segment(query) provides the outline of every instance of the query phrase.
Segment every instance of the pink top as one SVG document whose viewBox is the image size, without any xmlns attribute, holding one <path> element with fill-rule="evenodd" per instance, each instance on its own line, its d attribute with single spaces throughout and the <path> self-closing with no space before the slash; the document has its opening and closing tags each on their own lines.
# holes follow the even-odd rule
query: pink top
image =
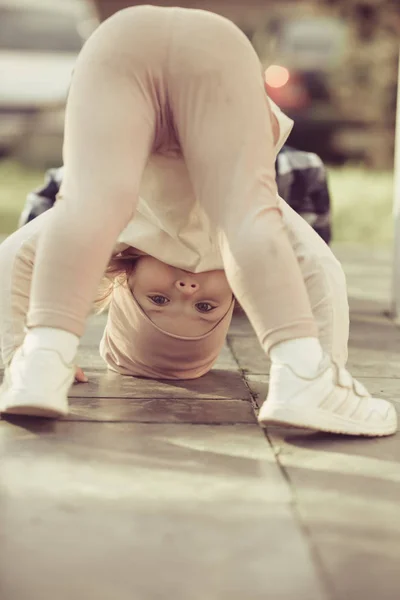
<svg viewBox="0 0 400 600">
<path fill-rule="evenodd" d="M 234 309 L 234 298 L 224 317 L 207 334 L 196 337 L 184 337 L 165 332 L 153 323 L 140 307 L 127 284 L 115 284 L 106 327 L 100 345 L 100 353 L 110 369 L 122 374 L 159 379 L 192 379 L 200 377 L 209 371 L 220 353 L 228 331 Z"/>
</svg>

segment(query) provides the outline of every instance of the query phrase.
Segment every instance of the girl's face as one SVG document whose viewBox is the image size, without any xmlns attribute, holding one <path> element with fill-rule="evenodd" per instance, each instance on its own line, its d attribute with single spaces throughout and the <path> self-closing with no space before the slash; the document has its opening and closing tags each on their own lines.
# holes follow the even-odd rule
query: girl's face
<svg viewBox="0 0 400 600">
<path fill-rule="evenodd" d="M 206 334 L 218 323 L 228 310 L 232 301 L 232 293 L 223 270 L 218 270 L 195 274 L 170 266 L 150 256 L 145 256 L 138 259 L 133 272 L 128 279 L 129 286 L 136 300 L 143 310 L 153 323 L 165 331 L 179 336 L 194 337 Z"/>
</svg>

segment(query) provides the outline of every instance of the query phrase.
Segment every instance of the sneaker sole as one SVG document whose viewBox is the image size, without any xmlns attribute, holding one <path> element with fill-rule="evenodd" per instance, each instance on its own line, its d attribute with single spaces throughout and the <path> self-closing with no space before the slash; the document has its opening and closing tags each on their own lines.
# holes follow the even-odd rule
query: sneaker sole
<svg viewBox="0 0 400 600">
<path fill-rule="evenodd" d="M 324 412 L 318 411 L 313 411 L 308 414 L 303 410 L 299 412 L 285 408 L 278 407 L 270 410 L 264 415 L 259 415 L 258 422 L 263 428 L 271 425 L 286 426 L 338 434 L 369 437 L 380 437 L 392 435 L 397 432 L 397 416 L 392 417 L 380 427 L 376 425 L 368 427 L 367 423 L 352 422 L 347 419 L 342 419 L 338 416 L 332 415 L 328 415 Z"/>
<path fill-rule="evenodd" d="M 11 394 L 6 392 L 2 395 L 0 409 L 0 413 L 5 414 L 24 415 L 32 417 L 53 418 L 53 419 L 68 415 L 68 405 L 64 407 L 56 406 L 43 402 L 43 399 L 39 398 L 28 398 L 25 392 L 20 399 L 18 393 L 13 393 Z"/>
</svg>

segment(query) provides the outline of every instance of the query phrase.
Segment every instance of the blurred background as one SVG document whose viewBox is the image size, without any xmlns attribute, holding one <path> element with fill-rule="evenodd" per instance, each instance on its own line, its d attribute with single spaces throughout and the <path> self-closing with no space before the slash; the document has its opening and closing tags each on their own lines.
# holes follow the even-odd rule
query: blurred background
<svg viewBox="0 0 400 600">
<path fill-rule="evenodd" d="M 392 238 L 393 164 L 400 26 L 400 0 L 180 0 L 179 5 L 206 9 L 227 16 L 242 29 L 254 46 L 264 67 L 270 96 L 296 123 L 288 143 L 293 147 L 317 153 L 327 165 L 332 202 L 334 241 L 390 245 Z M 46 169 L 61 166 L 64 108 L 74 62 L 84 41 L 102 20 L 121 8 L 140 3 L 127 0 L 0 0 L 0 234 L 7 234 L 15 228 L 27 193 L 42 183 Z M 176 1 L 158 1 L 157 5 L 177 5 Z"/>
</svg>

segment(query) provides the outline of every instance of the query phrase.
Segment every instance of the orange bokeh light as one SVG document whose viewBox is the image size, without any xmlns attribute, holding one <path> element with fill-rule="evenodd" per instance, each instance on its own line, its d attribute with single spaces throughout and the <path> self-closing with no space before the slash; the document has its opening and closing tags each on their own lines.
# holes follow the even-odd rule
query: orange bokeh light
<svg viewBox="0 0 400 600">
<path fill-rule="evenodd" d="M 290 76 L 288 69 L 284 67 L 277 65 L 271 65 L 266 69 L 265 74 L 265 80 L 267 85 L 273 88 L 277 88 L 285 86 L 289 80 Z"/>
</svg>

